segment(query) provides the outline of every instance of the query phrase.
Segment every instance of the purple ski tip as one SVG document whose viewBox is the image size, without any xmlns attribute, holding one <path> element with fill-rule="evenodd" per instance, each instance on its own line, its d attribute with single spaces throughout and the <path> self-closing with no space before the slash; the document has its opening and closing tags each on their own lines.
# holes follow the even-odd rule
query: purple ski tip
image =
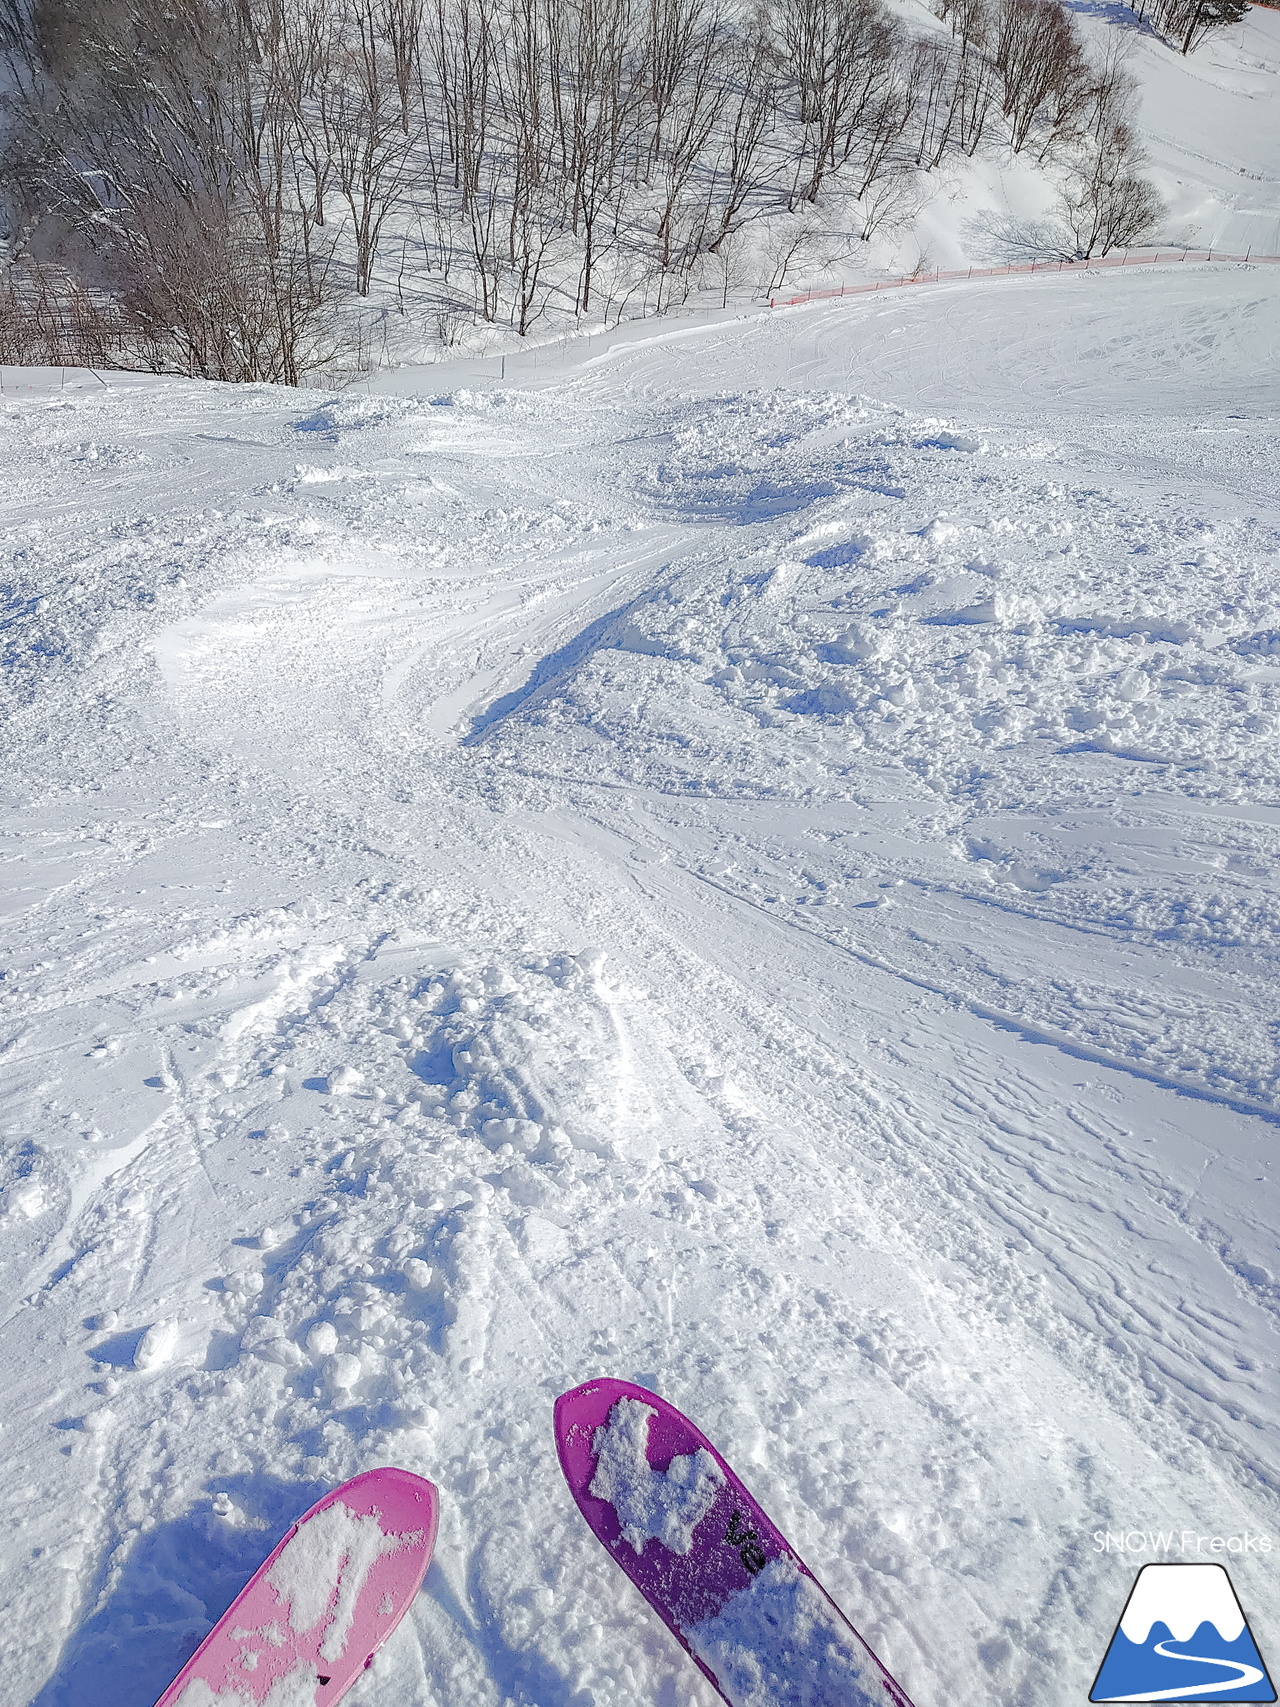
<svg viewBox="0 0 1280 1707">
<path fill-rule="evenodd" d="M 328 1707 L 345 1695 L 408 1610 L 429 1564 L 437 1528 L 438 1498 L 431 1482 L 398 1468 L 382 1468 L 357 1476 L 321 1499 L 293 1525 L 156 1703 L 156 1707 Z"/>
<path fill-rule="evenodd" d="M 730 1707 L 912 1707 L 907 1696 L 711 1443 L 681 1412 L 657 1395 L 626 1381 L 600 1378 L 562 1395 L 554 1408 L 557 1449 L 567 1483 L 588 1525 Z"/>
</svg>

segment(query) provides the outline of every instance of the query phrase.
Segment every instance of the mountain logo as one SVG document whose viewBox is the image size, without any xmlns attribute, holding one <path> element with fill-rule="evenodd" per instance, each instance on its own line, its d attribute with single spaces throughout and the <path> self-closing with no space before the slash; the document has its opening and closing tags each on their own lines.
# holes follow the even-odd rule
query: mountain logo
<svg viewBox="0 0 1280 1707">
<path fill-rule="evenodd" d="M 1146 1564 L 1139 1572 L 1090 1693 L 1089 1702 L 1276 1702 L 1276 1693 L 1225 1568 L 1217 1563 Z"/>
</svg>

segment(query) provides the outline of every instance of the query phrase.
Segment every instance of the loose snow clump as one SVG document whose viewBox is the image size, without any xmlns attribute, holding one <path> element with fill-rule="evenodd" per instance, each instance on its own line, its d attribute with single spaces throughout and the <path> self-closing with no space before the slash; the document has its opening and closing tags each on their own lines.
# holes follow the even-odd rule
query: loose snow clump
<svg viewBox="0 0 1280 1707">
<path fill-rule="evenodd" d="M 135 1349 L 134 1358 L 134 1367 L 140 1370 L 148 1370 L 160 1367 L 170 1362 L 176 1349 L 178 1334 L 178 1323 L 161 1321 L 154 1324 L 146 1330 Z"/>
<path fill-rule="evenodd" d="M 296 1633 L 311 1631 L 329 1611 L 334 1582 L 339 1590 L 320 1652 L 321 1658 L 336 1662 L 344 1650 L 360 1593 L 376 1560 L 404 1545 L 407 1538 L 384 1533 L 375 1515 L 358 1516 L 338 1501 L 301 1526 L 270 1570 L 268 1580 L 289 1608 L 289 1622 Z"/>
<path fill-rule="evenodd" d="M 612 1407 L 608 1423 L 596 1431 L 592 1446 L 597 1458 L 597 1470 L 590 1486 L 591 1494 L 614 1505 L 625 1538 L 638 1554 L 650 1538 L 656 1538 L 673 1553 L 688 1554 L 695 1528 L 707 1514 L 724 1482 L 723 1474 L 707 1449 L 673 1458 L 665 1472 L 657 1472 L 649 1465 L 646 1451 L 650 1418 L 657 1413 L 637 1399 L 621 1399 Z"/>
</svg>

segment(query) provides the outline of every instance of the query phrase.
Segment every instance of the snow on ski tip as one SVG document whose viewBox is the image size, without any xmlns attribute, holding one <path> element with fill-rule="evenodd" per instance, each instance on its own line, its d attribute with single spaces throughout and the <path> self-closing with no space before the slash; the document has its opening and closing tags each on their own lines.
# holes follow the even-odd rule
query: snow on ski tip
<svg viewBox="0 0 1280 1707">
<path fill-rule="evenodd" d="M 323 1497 L 291 1527 L 156 1703 L 156 1707 L 329 1707 L 345 1694 L 407 1612 L 430 1562 L 438 1520 L 438 1495 L 430 1481 L 390 1466 L 361 1474 Z"/>
<path fill-rule="evenodd" d="M 912 1707 L 903 1691 L 708 1439 L 681 1412 L 654 1393 L 625 1380 L 598 1379 L 565 1393 L 555 1403 L 555 1434 L 561 1465 L 574 1498 L 591 1529 L 731 1707 Z"/>
</svg>

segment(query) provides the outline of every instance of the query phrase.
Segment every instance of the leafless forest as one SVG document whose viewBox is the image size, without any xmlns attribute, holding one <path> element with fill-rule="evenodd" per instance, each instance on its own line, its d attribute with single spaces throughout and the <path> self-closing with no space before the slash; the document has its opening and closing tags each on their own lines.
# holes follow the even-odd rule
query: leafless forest
<svg viewBox="0 0 1280 1707">
<path fill-rule="evenodd" d="M 748 253 L 760 290 L 782 286 L 815 219 L 835 211 L 854 243 L 910 216 L 949 157 L 1002 148 L 1036 161 L 1060 183 L 1064 251 L 1090 255 L 1142 241 L 1160 215 L 1133 129 L 1134 90 L 1119 53 L 1091 58 L 1061 0 L 936 0 L 942 28 L 911 30 L 879 0 L 784 0 L 750 10 L 723 0 L 39 0 L 0 0 L 0 36 L 7 68 L 4 175 L 11 227 L 9 259 L 0 271 L 0 361 L 73 359 L 222 378 L 284 380 L 375 360 L 377 327 L 398 314 L 418 319 L 445 345 L 480 321 L 526 334 L 567 322 L 663 313 L 698 288 L 739 286 Z M 1197 11 L 1242 0 L 1157 0 L 1153 21 L 1180 48 L 1210 24 Z"/>
</svg>

